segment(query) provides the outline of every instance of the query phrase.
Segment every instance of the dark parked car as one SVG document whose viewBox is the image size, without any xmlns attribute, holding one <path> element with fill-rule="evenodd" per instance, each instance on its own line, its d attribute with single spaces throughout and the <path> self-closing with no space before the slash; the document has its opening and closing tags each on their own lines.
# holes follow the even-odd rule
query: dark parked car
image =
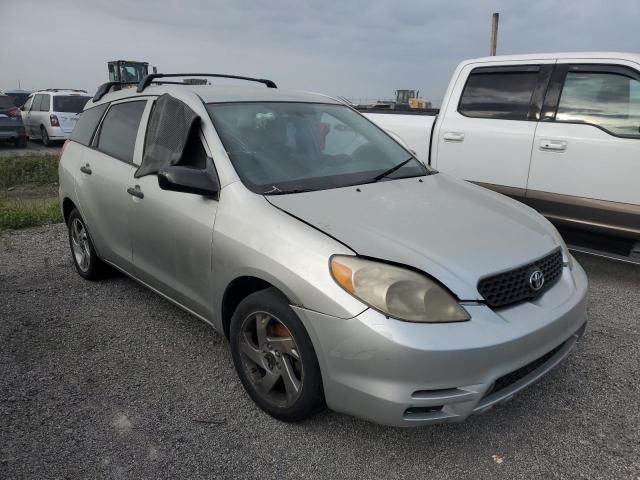
<svg viewBox="0 0 640 480">
<path fill-rule="evenodd" d="M 11 98 L 4 94 L 0 94 L 0 140 L 9 140 L 14 142 L 17 147 L 22 148 L 26 147 L 27 140 L 25 128 L 22 119 L 20 109 L 16 106 Z"/>
<path fill-rule="evenodd" d="M 11 98 L 13 102 L 16 107 L 21 107 L 26 101 L 32 92 L 28 90 L 15 89 L 15 90 L 4 91 L 5 94 Z"/>
</svg>

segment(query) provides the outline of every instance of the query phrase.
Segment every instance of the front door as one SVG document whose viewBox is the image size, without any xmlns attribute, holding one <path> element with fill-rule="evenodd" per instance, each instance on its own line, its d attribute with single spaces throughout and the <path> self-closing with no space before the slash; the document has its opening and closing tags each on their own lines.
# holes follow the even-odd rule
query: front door
<svg viewBox="0 0 640 480">
<path fill-rule="evenodd" d="M 534 142 L 527 196 L 527 201 L 542 213 L 562 224 L 588 227 L 597 231 L 634 236 L 640 235 L 640 189 L 637 184 L 640 177 L 640 75 L 637 65 L 620 63 L 606 64 L 601 61 L 591 64 L 576 60 L 564 60 L 558 63 L 553 82 L 559 84 L 559 88 L 551 88 L 545 103 L 546 112 L 538 126 Z"/>
<path fill-rule="evenodd" d="M 435 147 L 433 158 L 434 166 L 441 171 L 488 187 L 517 198 L 523 198 L 526 188 L 532 145 L 543 96 L 551 73 L 553 60 L 497 67 L 480 64 L 467 65 L 461 72 L 450 96 L 453 100 L 441 110 L 442 121 L 434 136 Z"/>
<path fill-rule="evenodd" d="M 128 184 L 138 196 L 134 196 L 131 212 L 131 230 L 135 276 L 155 289 L 168 296 L 202 317 L 212 318 L 212 273 L 211 269 L 213 228 L 218 206 L 218 200 L 194 194 L 169 191 L 160 189 L 157 175 L 151 174 L 135 179 L 132 171 Z M 205 168 L 206 162 L 212 162 L 199 129 L 193 128 L 179 165 L 201 169 Z"/>
</svg>

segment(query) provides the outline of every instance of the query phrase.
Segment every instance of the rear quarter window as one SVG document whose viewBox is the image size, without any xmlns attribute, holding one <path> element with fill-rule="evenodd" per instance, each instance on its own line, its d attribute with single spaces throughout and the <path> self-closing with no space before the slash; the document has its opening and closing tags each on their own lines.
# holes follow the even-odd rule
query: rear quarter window
<svg viewBox="0 0 640 480">
<path fill-rule="evenodd" d="M 89 147 L 94 133 L 99 123 L 99 122 L 108 106 L 108 104 L 104 104 L 83 111 L 70 137 L 71 140 Z"/>
</svg>

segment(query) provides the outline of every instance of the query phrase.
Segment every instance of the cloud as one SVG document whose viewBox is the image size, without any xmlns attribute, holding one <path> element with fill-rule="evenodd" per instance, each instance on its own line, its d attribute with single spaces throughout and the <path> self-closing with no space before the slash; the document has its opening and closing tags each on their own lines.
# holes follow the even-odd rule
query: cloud
<svg viewBox="0 0 640 480">
<path fill-rule="evenodd" d="M 28 88 L 79 87 L 92 91 L 107 78 L 106 61 L 119 58 L 145 60 L 166 72 L 191 70 L 243 74 L 271 78 L 282 87 L 356 97 L 389 97 L 398 88 L 420 89 L 423 95 L 439 103 L 455 66 L 463 59 L 487 55 L 491 12 L 501 12 L 498 53 L 523 53 L 548 51 L 613 50 L 634 51 L 639 43 L 640 33 L 635 24 L 640 12 L 640 1 L 618 1 L 613 9 L 610 2 L 582 0 L 560 2 L 548 0 L 532 2 L 501 0 L 413 0 L 409 1 L 353 0 L 296 1 L 280 0 L 236 0 L 232 1 L 180 0 L 66 0 L 2 0 L 3 27 L 0 31 L 0 88 L 15 88 L 18 81 Z"/>
</svg>

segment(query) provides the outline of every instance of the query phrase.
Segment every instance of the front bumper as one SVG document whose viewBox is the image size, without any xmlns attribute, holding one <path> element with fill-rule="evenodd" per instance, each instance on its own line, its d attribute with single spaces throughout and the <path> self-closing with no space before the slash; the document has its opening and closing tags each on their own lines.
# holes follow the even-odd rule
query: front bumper
<svg viewBox="0 0 640 480">
<path fill-rule="evenodd" d="M 576 261 L 572 271 L 565 267 L 561 278 L 556 285 L 536 300 L 495 311 L 482 304 L 465 305 L 472 318 L 467 322 L 443 324 L 425 324 L 404 322 L 388 318 L 370 308 L 353 319 L 343 320 L 293 306 L 310 334 L 321 368 L 327 404 L 331 409 L 387 425 L 410 426 L 441 422 L 458 422 L 510 398 L 517 392 L 536 381 L 558 364 L 568 355 L 584 331 L 587 278 L 581 266 Z"/>
</svg>

